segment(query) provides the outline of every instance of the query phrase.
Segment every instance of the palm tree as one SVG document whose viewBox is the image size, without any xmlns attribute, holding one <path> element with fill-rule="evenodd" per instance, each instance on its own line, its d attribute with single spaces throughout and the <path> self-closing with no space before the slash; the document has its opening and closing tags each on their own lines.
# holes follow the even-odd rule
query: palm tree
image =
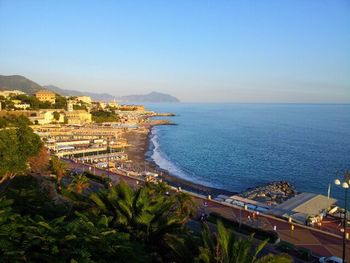
<svg viewBox="0 0 350 263">
<path fill-rule="evenodd" d="M 64 262 L 111 262 L 111 258 L 113 262 L 151 262 L 151 258 L 148 251 L 141 245 L 137 242 L 131 242 L 128 236 L 109 228 L 109 219 L 104 216 L 97 218 L 90 218 L 78 212 L 75 213 L 74 217 L 57 217 L 52 220 L 47 220 L 40 216 L 31 217 L 26 215 L 21 215 L 11 210 L 11 206 L 12 202 L 0 197 L 0 240 L 0 253 L 1 257 L 0 262 L 51 262 L 55 263 Z"/>
<path fill-rule="evenodd" d="M 84 189 L 88 188 L 90 185 L 90 181 L 85 175 L 81 174 L 78 174 L 74 176 L 74 178 L 69 186 L 69 189 L 75 189 L 76 192 L 80 194 L 82 193 Z"/>
<path fill-rule="evenodd" d="M 193 201 L 192 197 L 186 193 L 180 192 L 175 194 L 172 197 L 174 201 L 174 207 L 178 214 L 183 217 L 184 220 L 186 221 L 191 218 L 196 214 L 197 208 L 196 204 Z"/>
<path fill-rule="evenodd" d="M 170 249 L 175 248 L 175 244 L 179 245 L 179 238 L 185 238 L 181 235 L 186 232 L 184 224 L 189 215 L 185 214 L 180 214 L 175 198 L 171 198 L 163 194 L 157 194 L 153 187 L 147 186 L 134 190 L 127 184 L 123 181 L 108 191 L 103 191 L 92 194 L 90 198 L 96 204 L 95 213 L 104 214 L 112 218 L 111 225 L 118 230 L 124 232 L 129 233 L 132 239 L 142 241 L 161 253 L 165 253 Z M 181 203 L 180 198 L 177 202 Z"/>
<path fill-rule="evenodd" d="M 59 186 L 62 179 L 64 175 L 65 177 L 66 169 L 66 164 L 59 159 L 58 157 L 54 156 L 52 156 L 50 162 L 50 169 L 57 177 L 57 181 Z"/>
<path fill-rule="evenodd" d="M 263 241 L 255 248 L 253 245 L 253 235 L 249 236 L 246 240 L 236 238 L 233 232 L 225 228 L 222 222 L 218 220 L 217 225 L 217 234 L 212 235 L 207 224 L 205 224 L 202 233 L 202 241 L 203 245 L 199 248 L 200 252 L 196 262 L 211 263 L 264 263 L 283 262 L 288 263 L 292 262 L 289 256 L 283 255 L 276 256 L 272 255 L 268 255 L 258 259 L 257 258 L 258 253 L 264 248 L 268 241 L 268 240 Z"/>
</svg>

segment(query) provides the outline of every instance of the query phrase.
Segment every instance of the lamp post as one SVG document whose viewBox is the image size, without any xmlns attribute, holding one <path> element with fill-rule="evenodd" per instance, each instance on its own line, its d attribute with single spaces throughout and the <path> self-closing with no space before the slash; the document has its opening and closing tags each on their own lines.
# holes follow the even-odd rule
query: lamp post
<svg viewBox="0 0 350 263">
<path fill-rule="evenodd" d="M 108 179 L 110 179 L 110 167 L 109 163 L 110 161 L 109 157 L 110 157 L 109 153 L 110 149 L 109 147 L 110 139 L 111 138 L 107 137 L 107 169 Z"/>
<path fill-rule="evenodd" d="M 344 189 L 345 195 L 344 199 L 345 203 L 344 213 L 343 224 L 343 231 L 344 229 L 343 236 L 343 246 L 342 257 L 343 263 L 346 263 L 346 236 L 347 218 L 347 206 L 348 192 L 350 181 L 350 174 L 347 170 L 344 175 L 344 178 L 342 182 L 340 179 L 336 179 L 335 181 L 335 185 L 341 186 Z"/>
</svg>

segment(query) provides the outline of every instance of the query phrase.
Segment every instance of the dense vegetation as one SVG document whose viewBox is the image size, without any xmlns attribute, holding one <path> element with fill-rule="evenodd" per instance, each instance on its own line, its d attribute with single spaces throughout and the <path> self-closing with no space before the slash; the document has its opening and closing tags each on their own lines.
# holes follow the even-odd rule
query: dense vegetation
<svg viewBox="0 0 350 263">
<path fill-rule="evenodd" d="M 22 115 L 21 116 L 17 116 L 13 115 L 9 114 L 11 115 L 5 115 L 7 116 L 0 117 L 0 130 L 1 128 L 10 127 L 15 127 L 19 125 L 22 122 L 27 123 L 25 124 L 29 125 L 31 124 L 30 120 L 26 117 Z"/>
<path fill-rule="evenodd" d="M 18 118 L 16 122 L 12 122 L 16 125 L 14 128 L 0 130 L 0 183 L 12 178 L 18 174 L 24 173 L 28 169 L 27 165 L 30 158 L 35 156 L 39 154 L 42 147 L 42 143 L 39 136 L 33 133 L 32 129 L 28 127 L 27 123 L 25 118 Z"/>
<path fill-rule="evenodd" d="M 238 262 L 243 263 L 258 262 L 292 262 L 285 255 L 275 256 L 270 255 L 257 259 L 257 256 L 267 241 L 254 246 L 252 237 L 245 239 L 237 239 L 234 234 L 221 223 L 208 225 L 204 224 L 202 233 L 195 233 L 188 227 L 188 223 L 196 215 L 196 208 L 190 196 L 182 192 L 169 194 L 169 187 L 163 183 L 132 187 L 122 181 L 117 186 L 107 187 L 102 184 L 100 190 L 91 191 L 96 182 L 82 174 L 70 174 L 63 163 L 56 157 L 50 158 L 39 139 L 24 122 L 20 122 L 13 128 L 0 130 L 0 160 L 2 164 L 0 174 L 1 181 L 0 188 L 0 262 L 169 262 L 201 262 L 205 263 Z"/>
<path fill-rule="evenodd" d="M 107 122 L 115 122 L 119 121 L 119 116 L 114 113 L 109 111 L 99 110 L 97 111 L 95 111 L 91 112 L 92 116 L 92 120 L 98 123 Z"/>
<path fill-rule="evenodd" d="M 21 94 L 23 95 L 19 95 L 8 98 L 5 98 L 1 96 L 0 99 L 3 108 L 8 110 L 15 109 L 16 109 L 12 100 L 18 100 L 22 103 L 31 105 L 29 109 L 35 110 L 42 109 L 66 109 L 67 105 L 67 99 L 64 97 L 58 94 L 56 94 L 56 102 L 53 104 L 47 101 L 40 101 L 34 96 Z"/>
</svg>

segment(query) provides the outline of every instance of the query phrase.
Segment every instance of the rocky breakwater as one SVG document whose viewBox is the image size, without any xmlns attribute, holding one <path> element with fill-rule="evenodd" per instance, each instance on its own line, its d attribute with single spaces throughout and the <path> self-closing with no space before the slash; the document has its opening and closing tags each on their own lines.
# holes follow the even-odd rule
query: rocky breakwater
<svg viewBox="0 0 350 263">
<path fill-rule="evenodd" d="M 283 202 L 296 195 L 295 187 L 290 183 L 286 181 L 278 181 L 276 182 L 272 182 L 265 185 L 252 188 L 249 188 L 245 191 L 239 194 L 239 196 L 249 199 L 268 204 L 273 205 L 279 204 Z"/>
<path fill-rule="evenodd" d="M 169 120 L 151 120 L 146 124 L 149 126 L 167 125 L 177 125 Z"/>
<path fill-rule="evenodd" d="M 161 117 L 172 117 L 177 116 L 173 113 L 156 113 L 156 116 Z"/>
</svg>

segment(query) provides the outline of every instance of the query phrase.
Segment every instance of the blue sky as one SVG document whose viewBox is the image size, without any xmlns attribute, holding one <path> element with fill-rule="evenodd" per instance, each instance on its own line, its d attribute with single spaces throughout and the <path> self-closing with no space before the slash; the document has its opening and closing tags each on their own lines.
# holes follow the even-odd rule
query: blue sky
<svg viewBox="0 0 350 263">
<path fill-rule="evenodd" d="M 183 101 L 208 102 L 350 102 L 350 2 L 346 0 L 314 1 L 310 0 L 272 1 L 219 1 L 192 0 L 178 1 L 32 1 L 0 0 L 0 75 L 23 75 L 43 85 L 52 84 L 64 88 L 85 91 L 106 92 L 117 95 L 140 94 L 155 91 L 173 94 Z"/>
</svg>

